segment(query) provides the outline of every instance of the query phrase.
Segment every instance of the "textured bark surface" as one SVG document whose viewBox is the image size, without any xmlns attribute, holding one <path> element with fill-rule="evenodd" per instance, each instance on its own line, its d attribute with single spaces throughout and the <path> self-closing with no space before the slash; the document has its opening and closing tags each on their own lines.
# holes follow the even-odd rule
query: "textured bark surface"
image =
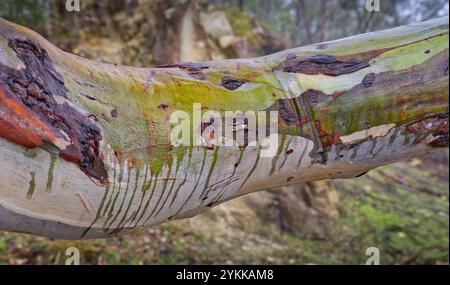
<svg viewBox="0 0 450 285">
<path fill-rule="evenodd" d="M 0 20 L 0 188 L 0 228 L 70 239 L 103 237 L 116 234 L 126 229 L 157 224 L 168 220 L 192 216 L 212 206 L 250 192 L 273 187 L 323 179 L 355 177 L 375 167 L 448 147 L 448 18 L 443 18 L 426 22 L 285 51 L 259 58 L 199 63 L 187 63 L 144 69 L 98 63 L 63 52 L 28 29 Z M 193 103 L 201 103 L 202 111 L 278 111 L 280 141 L 275 157 L 262 157 L 257 147 L 175 147 L 170 144 L 170 113 L 179 110 L 192 114 Z"/>
</svg>

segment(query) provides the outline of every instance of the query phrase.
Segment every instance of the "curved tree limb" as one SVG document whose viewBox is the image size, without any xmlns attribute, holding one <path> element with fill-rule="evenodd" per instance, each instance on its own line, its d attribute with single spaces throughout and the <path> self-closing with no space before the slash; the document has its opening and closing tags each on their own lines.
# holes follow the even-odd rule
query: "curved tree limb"
<svg viewBox="0 0 450 285">
<path fill-rule="evenodd" d="M 448 17 L 417 24 L 294 49 L 259 58 L 229 60 L 197 64 L 189 63 L 145 69 L 99 63 L 63 52 L 34 32 L 0 19 L 0 228 L 68 239 L 95 238 L 116 234 L 125 229 L 158 224 L 168 220 L 189 217 L 217 204 L 250 192 L 277 186 L 322 179 L 354 177 L 378 166 L 436 151 L 448 146 Z M 169 139 L 174 126 L 169 122 L 174 111 L 183 111 L 194 117 L 193 103 L 200 103 L 202 112 L 215 109 L 222 115 L 227 111 L 277 111 L 279 144 L 273 157 L 261 156 L 261 146 L 174 146 Z M 205 132 L 204 124 L 198 127 Z"/>
</svg>

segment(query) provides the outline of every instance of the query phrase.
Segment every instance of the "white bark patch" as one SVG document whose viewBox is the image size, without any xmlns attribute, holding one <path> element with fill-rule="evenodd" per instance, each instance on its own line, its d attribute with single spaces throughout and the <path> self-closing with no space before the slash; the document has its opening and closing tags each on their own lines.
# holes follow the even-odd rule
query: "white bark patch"
<svg viewBox="0 0 450 285">
<path fill-rule="evenodd" d="M 49 175 L 50 153 L 36 148 L 34 156 L 21 147 L 0 138 L 0 214 L 7 218 L 0 219 L 0 228 L 38 233 L 50 236 L 75 239 L 99 237 L 116 233 L 125 228 L 154 225 L 165 221 L 170 218 L 179 218 L 192 216 L 205 210 L 210 206 L 254 191 L 307 181 L 337 177 L 352 177 L 377 166 L 432 151 L 426 144 L 432 137 L 417 145 L 412 144 L 415 138 L 412 134 L 407 144 L 404 135 L 392 128 L 386 135 L 364 142 L 359 146 L 336 153 L 335 147 L 329 155 L 327 165 L 312 164 L 310 154 L 313 149 L 313 142 L 305 138 L 294 136 L 286 136 L 275 157 L 261 157 L 256 147 L 248 147 L 242 151 L 238 148 L 220 148 L 216 154 L 216 164 L 213 163 L 215 150 L 206 150 L 202 148 L 193 148 L 191 158 L 186 152 L 177 170 L 175 157 L 170 167 L 167 163 L 158 175 L 152 177 L 147 165 L 137 174 L 137 169 L 128 167 L 128 160 L 121 165 L 117 162 L 109 167 L 108 175 L 113 183 L 108 190 L 95 184 L 74 164 L 61 159 L 56 160 L 51 191 L 45 191 Z M 41 222 L 49 226 L 44 230 L 36 226 Z M 33 218 L 33 226 L 22 223 Z M 148 183 L 151 187 L 142 192 L 142 188 Z M 3 212 L 16 213 L 9 218 Z M 34 191 L 30 194 L 31 184 Z"/>
<path fill-rule="evenodd" d="M 61 130 L 60 133 L 61 133 L 65 136 L 66 140 L 59 138 L 56 139 L 55 144 L 59 149 L 64 149 L 68 146 L 70 145 L 68 136 L 67 135 L 64 131 Z"/>
<path fill-rule="evenodd" d="M 94 208 L 100 203 L 103 193 L 103 187 L 98 186 L 82 172 L 76 164 L 68 162 L 60 158 L 56 159 L 54 167 L 51 167 L 51 154 L 41 149 L 31 150 L 34 155 L 30 155 L 29 150 L 18 145 L 13 144 L 0 138 L 0 206 L 16 213 L 42 220 L 54 221 L 75 226 L 87 226 L 94 217 L 96 211 L 87 211 L 80 199 L 80 193 L 87 204 Z M 31 173 L 34 173 L 34 185 L 31 190 Z M 49 183 L 51 189 L 46 189 Z"/>
<path fill-rule="evenodd" d="M 19 59 L 14 51 L 7 45 L 5 41 L 1 40 L 0 41 L 0 64 L 7 66 L 11 68 L 19 70 L 25 67 L 24 63 Z"/>
<path fill-rule="evenodd" d="M 290 73 L 279 71 L 274 71 L 274 75 L 277 80 L 284 91 L 284 95 L 285 94 L 287 98 L 292 99 L 299 96 L 303 91 L 304 90 L 301 90 L 296 76 L 294 73 Z"/>
<path fill-rule="evenodd" d="M 391 124 L 387 124 L 378 126 L 375 126 L 365 130 L 355 132 L 349 135 L 339 137 L 344 144 L 349 143 L 355 142 L 366 139 L 370 137 L 373 138 L 377 137 L 384 136 L 396 125 L 392 123 Z"/>
</svg>

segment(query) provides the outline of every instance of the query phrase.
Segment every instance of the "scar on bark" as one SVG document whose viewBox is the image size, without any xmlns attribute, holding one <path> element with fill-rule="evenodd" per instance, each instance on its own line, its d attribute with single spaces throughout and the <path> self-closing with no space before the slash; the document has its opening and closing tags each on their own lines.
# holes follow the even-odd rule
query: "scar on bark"
<svg viewBox="0 0 450 285">
<path fill-rule="evenodd" d="M 410 133 L 420 135 L 424 138 L 430 133 L 434 139 L 428 144 L 432 147 L 449 147 L 449 128 L 448 124 L 449 118 L 449 114 L 447 111 L 446 113 L 433 116 L 426 118 L 416 122 L 411 123 L 405 127 L 406 133 Z"/>
<path fill-rule="evenodd" d="M 430 146 L 435 147 L 449 147 L 449 125 L 448 127 L 449 120 L 448 113 L 440 117 L 443 119 L 442 120 L 439 125 L 435 128 L 432 134 L 433 136 L 437 138 L 431 142 L 430 141 Z"/>
<path fill-rule="evenodd" d="M 376 78 L 375 74 L 374 73 L 370 73 L 366 75 L 365 75 L 363 79 L 362 80 L 362 85 L 366 88 L 371 87 L 374 82 Z"/>
<path fill-rule="evenodd" d="M 220 86 L 221 85 L 226 88 L 230 90 L 235 90 L 237 89 L 247 81 L 236 78 L 228 77 L 222 77 Z"/>
<path fill-rule="evenodd" d="M 183 63 L 168 65 L 162 65 L 157 67 L 164 68 L 177 68 L 181 69 L 185 71 L 192 77 L 195 79 L 199 80 L 203 80 L 206 78 L 202 71 L 209 68 L 209 66 L 205 64 L 199 63 L 198 63 L 187 62 Z"/>
<path fill-rule="evenodd" d="M 64 79 L 55 69 L 46 51 L 32 40 L 11 39 L 8 44 L 16 53 L 19 59 L 25 64 L 25 68 L 15 69 L 0 64 L 0 77 L 3 101 L 14 102 L 15 107 L 1 106 L 6 108 L 10 116 L 19 117 L 23 115 L 19 113 L 19 109 L 26 113 L 29 122 L 33 125 L 29 128 L 22 128 L 22 133 L 16 136 L 25 138 L 34 137 L 32 143 L 24 144 L 18 139 L 12 141 L 28 148 L 41 147 L 71 162 L 77 163 L 82 171 L 90 177 L 103 184 L 107 183 L 107 173 L 100 152 L 100 141 L 102 137 L 101 131 L 88 117 L 77 110 L 67 102 L 59 103 L 56 99 L 57 95 L 69 100 L 68 91 L 64 85 Z M 10 130 L 4 129 L 0 131 L 0 136 L 11 140 Z M 67 143 L 64 148 L 55 141 L 63 140 Z M 7 121 L 10 119 L 0 117 L 0 121 Z M 32 128 L 39 125 L 39 128 Z M 44 128 L 49 131 L 44 132 Z"/>
<path fill-rule="evenodd" d="M 339 59 L 332 55 L 316 55 L 305 59 L 289 58 L 281 65 L 282 70 L 286 72 L 299 73 L 307 74 L 312 75 L 322 74 L 332 76 L 338 76 L 344 74 L 352 73 L 362 69 L 370 66 L 368 60 L 346 59 Z"/>
</svg>

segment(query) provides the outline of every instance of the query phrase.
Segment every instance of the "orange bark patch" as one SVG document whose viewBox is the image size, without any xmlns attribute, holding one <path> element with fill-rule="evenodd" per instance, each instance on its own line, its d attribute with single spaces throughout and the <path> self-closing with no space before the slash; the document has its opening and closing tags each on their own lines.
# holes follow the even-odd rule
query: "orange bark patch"
<svg viewBox="0 0 450 285">
<path fill-rule="evenodd" d="M 50 129 L 34 115 L 29 112 L 22 104 L 10 98 L 0 89 L 0 136 L 8 140 L 25 147 L 30 148 L 41 146 L 44 140 L 51 142 L 55 142 L 56 138 Z"/>
</svg>

